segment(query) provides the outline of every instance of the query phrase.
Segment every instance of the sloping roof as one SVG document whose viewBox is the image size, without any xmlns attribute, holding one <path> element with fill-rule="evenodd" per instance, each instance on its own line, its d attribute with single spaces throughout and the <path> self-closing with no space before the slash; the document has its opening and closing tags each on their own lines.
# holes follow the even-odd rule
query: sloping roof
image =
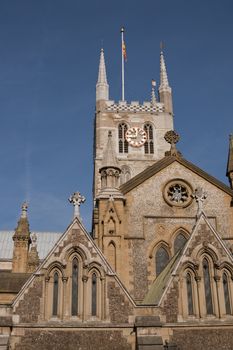
<svg viewBox="0 0 233 350">
<path fill-rule="evenodd" d="M 0 271 L 0 293 L 18 293 L 21 288 L 26 281 L 27 281 L 31 274 L 29 273 L 15 273 L 4 271 Z"/>
<path fill-rule="evenodd" d="M 210 175 L 192 163 L 181 157 L 166 156 L 151 166 L 147 168 L 142 172 L 131 179 L 122 185 L 120 186 L 120 190 L 124 195 L 148 179 L 154 175 L 174 162 L 177 162 L 195 173 L 233 197 L 233 191 L 226 185 L 214 177 Z"/>
<path fill-rule="evenodd" d="M 170 279 L 172 271 L 173 271 L 174 267 L 180 258 L 182 249 L 181 249 L 172 257 L 166 266 L 157 277 L 152 284 L 142 303 L 142 305 L 156 305 L 158 304 L 161 297 L 167 284 L 169 279 Z"/>
<path fill-rule="evenodd" d="M 61 237 L 62 233 L 54 232 L 31 232 L 32 235 L 32 233 L 36 233 L 37 237 L 37 247 L 40 260 L 43 260 L 54 245 L 58 240 Z M 13 256 L 13 241 L 12 236 L 13 238 L 14 231 L 0 231 L 0 260 L 2 259 L 11 260 Z"/>
</svg>

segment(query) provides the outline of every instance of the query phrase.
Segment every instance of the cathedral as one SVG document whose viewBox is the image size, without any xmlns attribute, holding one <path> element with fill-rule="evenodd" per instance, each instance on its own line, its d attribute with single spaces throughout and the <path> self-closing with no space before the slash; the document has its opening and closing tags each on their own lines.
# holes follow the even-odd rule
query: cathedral
<svg viewBox="0 0 233 350">
<path fill-rule="evenodd" d="M 227 168 L 228 186 L 185 159 L 178 147 L 179 136 L 174 129 L 172 91 L 170 87 L 163 50 L 160 54 L 160 80 L 157 93 L 155 83 L 152 84 L 151 100 L 143 103 L 110 100 L 103 48 L 100 53 L 98 78 L 96 86 L 96 105 L 94 125 L 94 156 L 92 231 L 90 235 L 84 227 L 80 214 L 80 207 L 85 200 L 83 194 L 76 192 L 68 199 L 74 208 L 74 215 L 65 232 L 31 232 L 27 203 L 23 203 L 19 220 L 14 231 L 0 231 L 0 349 L 23 350 L 154 350 L 195 350 L 233 350 L 233 136 L 230 136 Z"/>
</svg>

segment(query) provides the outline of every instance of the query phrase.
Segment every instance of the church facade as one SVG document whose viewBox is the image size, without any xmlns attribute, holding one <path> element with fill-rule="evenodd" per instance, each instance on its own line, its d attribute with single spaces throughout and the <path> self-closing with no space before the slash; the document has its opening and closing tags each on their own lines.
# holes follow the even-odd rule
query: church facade
<svg viewBox="0 0 233 350">
<path fill-rule="evenodd" d="M 142 103 L 121 101 L 117 103 L 109 99 L 109 91 L 103 50 L 101 50 L 98 79 L 96 87 L 96 105 L 94 139 L 94 162 L 92 235 L 87 232 L 80 217 L 79 208 L 85 198 L 77 191 L 69 200 L 74 206 L 74 219 L 63 234 L 30 232 L 26 202 L 22 207 L 22 212 L 15 232 L 0 232 L 0 349 L 28 350 L 41 349 L 77 349 L 158 350 L 167 349 L 192 350 L 233 349 L 233 136 L 230 137 L 227 170 L 229 187 L 185 159 L 176 147 L 180 136 L 174 131 L 173 120 L 172 93 L 168 78 L 163 52 L 160 53 L 160 82 L 157 99 L 153 83 L 150 101 Z"/>
</svg>

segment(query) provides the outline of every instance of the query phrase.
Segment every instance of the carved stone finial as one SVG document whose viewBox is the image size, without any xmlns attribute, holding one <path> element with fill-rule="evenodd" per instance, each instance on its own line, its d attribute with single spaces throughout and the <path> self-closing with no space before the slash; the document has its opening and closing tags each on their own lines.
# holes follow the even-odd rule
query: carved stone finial
<svg viewBox="0 0 233 350">
<path fill-rule="evenodd" d="M 32 233 L 30 237 L 31 237 L 31 246 L 33 247 L 37 247 L 37 236 L 35 232 L 33 233 Z"/>
<path fill-rule="evenodd" d="M 168 156 L 181 156 L 181 154 L 176 148 L 176 143 L 179 141 L 180 137 L 178 133 L 173 130 L 172 130 L 165 132 L 164 138 L 170 145 L 171 143 L 171 147 L 170 151 L 166 152 L 165 155 Z"/>
<path fill-rule="evenodd" d="M 156 82 L 153 78 L 151 84 L 152 84 L 151 95 L 151 105 L 154 106 L 156 105 L 156 97 L 155 92 Z"/>
<path fill-rule="evenodd" d="M 69 202 L 73 204 L 74 208 L 74 218 L 76 217 L 80 218 L 80 211 L 79 209 L 81 204 L 85 202 L 86 198 L 79 193 L 81 192 L 74 192 L 69 198 Z"/>
<path fill-rule="evenodd" d="M 24 202 L 21 207 L 22 211 L 21 214 L 21 218 L 27 218 L 27 214 L 28 206 L 27 202 Z"/>
<path fill-rule="evenodd" d="M 197 217 L 198 218 L 199 218 L 203 210 L 203 205 L 204 201 L 207 197 L 207 193 L 200 187 L 196 188 L 193 194 L 192 193 L 192 197 L 196 200 L 198 206 Z"/>
</svg>

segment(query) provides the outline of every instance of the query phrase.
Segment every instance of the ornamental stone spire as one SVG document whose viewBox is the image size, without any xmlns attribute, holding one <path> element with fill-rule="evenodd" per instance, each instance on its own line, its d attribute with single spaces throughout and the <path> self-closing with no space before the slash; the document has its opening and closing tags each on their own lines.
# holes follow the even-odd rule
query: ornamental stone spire
<svg viewBox="0 0 233 350">
<path fill-rule="evenodd" d="M 227 171 L 226 175 L 228 176 L 231 188 L 233 189 L 233 134 L 230 134 L 229 139 L 229 152 L 228 156 Z"/>
<path fill-rule="evenodd" d="M 99 71 L 98 76 L 98 80 L 96 86 L 96 101 L 104 100 L 108 100 L 109 98 L 109 86 L 107 82 L 106 68 L 105 66 L 104 51 L 102 47 L 100 55 Z"/>
<path fill-rule="evenodd" d="M 165 111 L 171 113 L 169 114 L 173 114 L 172 97 L 172 90 L 170 86 L 169 85 L 168 77 L 163 52 L 161 49 L 160 56 L 160 83 L 159 90 L 160 102 L 164 103 L 164 105 Z"/>
<path fill-rule="evenodd" d="M 24 202 L 22 206 L 22 212 L 13 236 L 14 246 L 13 251 L 12 272 L 23 272 L 23 273 L 27 272 L 28 262 L 28 255 L 29 247 L 31 240 L 30 235 L 29 224 L 27 216 L 27 210 L 28 206 L 26 202 Z"/>
</svg>

